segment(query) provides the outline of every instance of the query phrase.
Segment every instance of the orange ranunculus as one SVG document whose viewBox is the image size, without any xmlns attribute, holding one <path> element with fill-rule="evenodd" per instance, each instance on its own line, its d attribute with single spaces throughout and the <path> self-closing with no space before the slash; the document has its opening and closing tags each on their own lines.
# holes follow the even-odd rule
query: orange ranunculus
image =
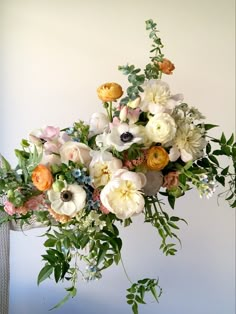
<svg viewBox="0 0 236 314">
<path fill-rule="evenodd" d="M 168 154 L 164 148 L 160 146 L 152 146 L 147 152 L 147 168 L 151 170 L 156 170 L 160 171 L 161 170 L 167 165 L 169 161 L 169 157 Z"/>
<path fill-rule="evenodd" d="M 40 164 L 33 170 L 32 175 L 32 180 L 34 185 L 38 190 L 43 191 L 49 190 L 51 188 L 53 181 L 53 177 L 49 169 L 44 165 Z"/>
<path fill-rule="evenodd" d="M 106 83 L 97 88 L 97 93 L 99 98 L 104 102 L 114 101 L 115 100 L 121 97 L 123 93 L 122 88 L 119 84 L 115 83 Z"/>
<path fill-rule="evenodd" d="M 162 62 L 158 62 L 158 65 L 161 72 L 168 75 L 173 74 L 173 71 L 175 68 L 174 64 L 169 60 L 164 58 Z"/>
</svg>

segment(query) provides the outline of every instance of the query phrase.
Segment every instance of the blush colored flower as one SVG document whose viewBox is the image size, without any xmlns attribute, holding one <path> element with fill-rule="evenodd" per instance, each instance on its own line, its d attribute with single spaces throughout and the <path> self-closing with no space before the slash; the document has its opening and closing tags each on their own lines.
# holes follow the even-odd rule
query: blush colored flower
<svg viewBox="0 0 236 314">
<path fill-rule="evenodd" d="M 176 171 L 172 171 L 170 172 L 166 175 L 164 177 L 163 187 L 166 187 L 168 190 L 172 188 L 178 187 L 179 181 L 179 173 Z"/>
<path fill-rule="evenodd" d="M 97 88 L 97 93 L 99 98 L 104 102 L 108 102 L 113 101 L 121 97 L 123 93 L 122 88 L 119 84 L 115 83 L 106 83 Z"/>
<path fill-rule="evenodd" d="M 176 131 L 176 125 L 174 120 L 169 114 L 165 113 L 161 113 L 159 114 L 154 115 L 156 116 L 151 117 L 146 126 L 146 132 L 148 137 L 152 142 L 159 143 L 163 145 L 169 142 L 175 137 Z"/>
<path fill-rule="evenodd" d="M 5 212 L 11 216 L 15 214 L 23 214 L 25 215 L 28 211 L 29 210 L 25 207 L 24 206 L 16 207 L 10 202 L 7 200 L 4 204 L 4 208 Z"/>
<path fill-rule="evenodd" d="M 53 181 L 53 177 L 50 170 L 44 165 L 40 164 L 33 170 L 32 175 L 32 181 L 34 185 L 38 190 L 43 191 L 49 190 L 51 188 Z"/>
<path fill-rule="evenodd" d="M 68 141 L 61 146 L 60 150 L 61 162 L 67 164 L 70 160 L 76 163 L 76 162 L 81 163 L 87 166 L 88 166 L 91 160 L 90 151 L 90 147 L 82 143 L 72 141 Z"/>
<path fill-rule="evenodd" d="M 163 147 L 159 146 L 152 146 L 147 152 L 147 158 L 146 156 L 147 164 L 147 168 L 151 170 L 157 170 L 159 171 L 163 169 L 168 164 L 169 160 L 169 156 L 165 149 Z"/>
<path fill-rule="evenodd" d="M 99 208 L 101 212 L 105 214 L 109 214 L 110 212 L 102 203 L 100 197 L 100 191 L 97 189 L 95 189 L 93 193 L 93 201 L 98 201 L 100 205 Z"/>
<path fill-rule="evenodd" d="M 175 68 L 174 64 L 169 60 L 165 58 L 162 61 L 157 63 L 159 68 L 162 73 L 169 75 L 173 74 L 173 71 Z"/>
<path fill-rule="evenodd" d="M 29 200 L 24 203 L 24 207 L 29 210 L 37 210 L 41 208 L 39 207 L 44 207 L 46 206 L 45 199 L 44 195 L 43 194 L 39 194 L 41 195 L 34 196 L 29 199 Z"/>
<path fill-rule="evenodd" d="M 146 184 L 146 179 L 144 175 L 140 173 L 131 172 L 124 169 L 122 169 L 117 171 L 117 172 L 112 179 L 102 190 L 100 195 L 102 204 L 111 212 L 115 214 L 119 219 L 126 219 L 142 212 L 145 204 L 143 195 L 141 191 L 142 187 Z"/>
<path fill-rule="evenodd" d="M 56 192 L 52 189 L 47 192 L 49 200 L 51 203 L 51 207 L 57 214 L 62 215 L 66 215 L 72 217 L 73 217 L 81 210 L 85 207 L 86 201 L 86 193 L 84 189 L 79 185 L 75 184 L 71 184 L 69 185 L 65 184 L 65 186 L 60 192 Z"/>
<path fill-rule="evenodd" d="M 103 113 L 93 113 L 91 117 L 89 122 L 89 126 L 90 136 L 92 136 L 103 133 L 108 127 L 109 123 L 109 119 L 107 115 Z"/>
</svg>

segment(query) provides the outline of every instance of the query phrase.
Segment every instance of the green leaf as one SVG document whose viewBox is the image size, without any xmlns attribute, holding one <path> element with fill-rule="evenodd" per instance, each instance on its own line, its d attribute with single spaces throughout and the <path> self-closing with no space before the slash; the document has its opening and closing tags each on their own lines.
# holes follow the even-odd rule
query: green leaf
<svg viewBox="0 0 236 314">
<path fill-rule="evenodd" d="M 218 127 L 218 125 L 208 124 L 204 124 L 204 126 L 205 130 L 209 130 L 213 128 Z"/>
<path fill-rule="evenodd" d="M 1 155 L 0 157 L 1 161 L 1 165 L 2 169 L 6 170 L 7 171 L 11 170 L 11 167 L 8 161 Z"/>
<path fill-rule="evenodd" d="M 220 140 L 221 145 L 222 144 L 226 144 L 226 138 L 224 133 L 222 133 Z"/>
<path fill-rule="evenodd" d="M 51 275 L 53 271 L 53 267 L 51 265 L 47 265 L 43 267 L 40 272 L 38 276 L 37 284 L 39 285 L 40 283 L 49 277 L 51 276 L 49 275 Z"/>
<path fill-rule="evenodd" d="M 209 142 L 206 147 L 206 152 L 208 155 L 211 151 L 211 146 Z"/>
<path fill-rule="evenodd" d="M 144 300 L 141 299 L 141 296 L 140 298 L 137 294 L 135 297 L 135 301 L 141 304 L 146 304 Z"/>
<path fill-rule="evenodd" d="M 174 209 L 175 201 L 175 197 L 172 195 L 168 195 L 168 201 L 172 209 Z"/>
<path fill-rule="evenodd" d="M 133 314 L 138 314 L 138 304 L 135 302 L 132 306 L 132 308 Z"/>
<path fill-rule="evenodd" d="M 228 141 L 227 140 L 227 145 L 232 145 L 234 141 L 234 135 L 232 132 L 232 134 Z"/>
<path fill-rule="evenodd" d="M 134 299 L 134 294 L 130 294 L 126 295 L 126 298 L 129 299 Z"/>
<path fill-rule="evenodd" d="M 153 286 L 151 286 L 150 289 L 151 292 L 157 302 L 158 302 L 158 298 L 156 290 L 157 289 Z"/>
<path fill-rule="evenodd" d="M 54 277 L 56 282 L 58 282 L 60 280 L 61 274 L 61 265 L 59 264 L 57 264 L 54 269 Z"/>
<path fill-rule="evenodd" d="M 228 166 L 221 171 L 221 175 L 222 175 L 224 176 L 228 174 L 229 166 Z"/>
<path fill-rule="evenodd" d="M 209 155 L 209 159 L 218 166 L 219 166 L 219 162 L 218 161 L 214 155 Z"/>
<path fill-rule="evenodd" d="M 49 239 L 45 241 L 44 246 L 47 247 L 54 247 L 57 241 L 57 239 Z"/>
<path fill-rule="evenodd" d="M 225 178 L 222 176 L 218 176 L 218 174 L 215 178 L 216 180 L 224 186 L 225 186 Z"/>
<path fill-rule="evenodd" d="M 62 300 L 53 307 L 50 309 L 48 310 L 50 311 L 54 309 L 56 309 L 60 307 L 68 301 L 71 296 L 71 293 L 68 293 Z"/>
<path fill-rule="evenodd" d="M 229 146 L 225 145 L 224 144 L 221 148 L 222 151 L 225 155 L 230 156 L 231 152 L 231 150 Z"/>
</svg>

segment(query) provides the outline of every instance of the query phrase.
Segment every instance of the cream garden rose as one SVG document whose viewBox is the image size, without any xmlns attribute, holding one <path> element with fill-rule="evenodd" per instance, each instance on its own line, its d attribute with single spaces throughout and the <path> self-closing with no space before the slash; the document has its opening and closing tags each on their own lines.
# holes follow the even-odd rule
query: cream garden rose
<svg viewBox="0 0 236 314">
<path fill-rule="evenodd" d="M 89 127 L 90 135 L 92 136 L 103 133 L 104 129 L 105 131 L 109 124 L 109 119 L 107 115 L 103 113 L 93 113 L 90 119 L 89 123 Z"/>
<path fill-rule="evenodd" d="M 169 142 L 175 137 L 176 131 L 176 125 L 174 120 L 169 114 L 165 113 L 161 113 L 159 114 L 154 115 L 156 116 L 151 117 L 149 121 L 146 126 L 146 133 L 148 137 L 151 141 L 156 143 L 160 143 L 164 145 Z"/>
<path fill-rule="evenodd" d="M 82 143 L 72 141 L 68 141 L 61 146 L 60 150 L 61 162 L 67 164 L 70 160 L 74 162 L 79 162 L 87 166 L 88 166 L 92 158 L 90 155 L 90 153 L 91 149 L 86 145 Z"/>
<path fill-rule="evenodd" d="M 144 174 L 140 173 L 132 172 L 125 169 L 119 169 L 114 175 L 111 181 L 105 186 L 101 192 L 100 198 L 102 203 L 108 210 L 116 215 L 120 219 L 126 219 L 138 214 L 142 212 L 145 204 L 143 194 L 141 191 L 142 187 L 146 184 L 146 179 Z"/>
<path fill-rule="evenodd" d="M 122 161 L 119 159 L 115 157 L 110 153 L 105 151 L 103 152 L 97 151 L 91 153 L 93 157 L 91 162 L 89 166 L 89 171 L 90 175 L 92 178 L 94 187 L 97 188 L 101 186 L 104 186 L 111 180 L 112 176 L 117 170 L 122 168 Z"/>
</svg>

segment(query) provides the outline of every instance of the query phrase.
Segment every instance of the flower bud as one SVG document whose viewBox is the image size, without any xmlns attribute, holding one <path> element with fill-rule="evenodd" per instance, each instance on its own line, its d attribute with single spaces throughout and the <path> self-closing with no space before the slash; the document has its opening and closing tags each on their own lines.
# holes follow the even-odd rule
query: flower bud
<svg viewBox="0 0 236 314">
<path fill-rule="evenodd" d="M 61 191 L 65 186 L 64 182 L 60 180 L 57 180 L 57 181 L 53 183 L 52 187 L 55 192 L 61 192 Z"/>
</svg>

